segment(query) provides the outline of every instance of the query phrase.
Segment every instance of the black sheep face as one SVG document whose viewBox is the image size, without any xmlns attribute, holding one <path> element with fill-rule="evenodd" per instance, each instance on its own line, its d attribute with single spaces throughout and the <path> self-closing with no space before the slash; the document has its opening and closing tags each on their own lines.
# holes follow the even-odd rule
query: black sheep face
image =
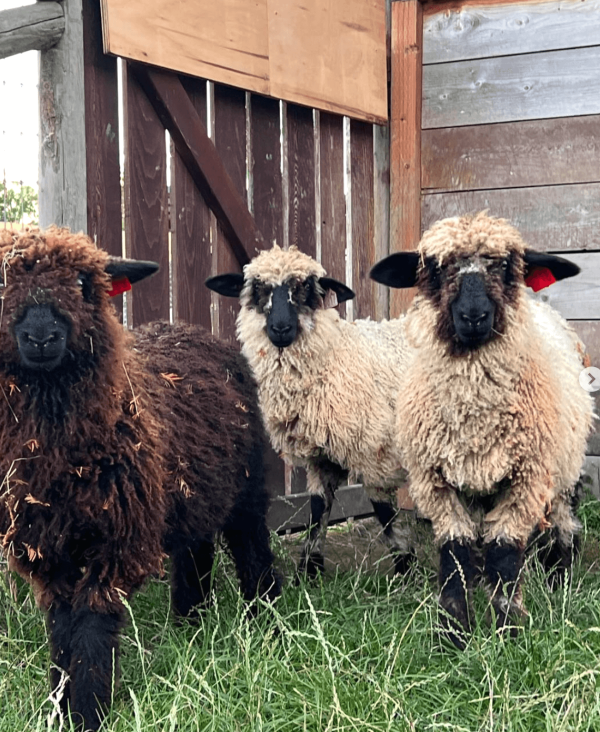
<svg viewBox="0 0 600 732">
<path fill-rule="evenodd" d="M 104 252 L 97 249 L 85 235 L 73 235 L 66 230 L 51 229 L 47 232 L 9 237 L 4 235 L 0 241 L 0 294 L 2 305 L 2 318 L 0 322 L 0 364 L 10 372 L 24 374 L 29 379 L 38 374 L 46 379 L 51 372 L 58 378 L 80 376 L 102 357 L 119 337 L 120 325 L 109 297 L 113 279 L 120 274 L 119 265 Z"/>
<path fill-rule="evenodd" d="M 354 292 L 344 284 L 332 278 L 326 277 L 292 275 L 276 281 L 254 277 L 247 282 L 241 273 L 231 273 L 209 278 L 205 284 L 212 290 L 224 296 L 239 297 L 241 306 L 264 316 L 265 322 L 264 328 L 271 342 L 276 348 L 283 349 L 292 345 L 303 332 L 310 332 L 314 326 L 315 313 L 321 309 L 331 307 L 354 297 Z"/>
<path fill-rule="evenodd" d="M 441 266 L 434 257 L 426 257 L 418 278 L 417 285 L 421 293 L 432 302 L 438 314 L 437 323 L 437 335 L 440 340 L 447 343 L 453 355 L 461 355 L 477 349 L 488 342 L 502 336 L 506 330 L 508 311 L 517 305 L 523 277 L 523 259 L 517 252 L 511 252 L 506 257 L 494 256 L 449 257 Z"/>
</svg>

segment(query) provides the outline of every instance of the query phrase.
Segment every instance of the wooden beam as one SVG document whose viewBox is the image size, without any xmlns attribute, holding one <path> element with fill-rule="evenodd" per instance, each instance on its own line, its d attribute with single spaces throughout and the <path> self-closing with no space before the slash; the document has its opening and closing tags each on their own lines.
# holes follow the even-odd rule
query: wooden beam
<svg viewBox="0 0 600 732">
<path fill-rule="evenodd" d="M 57 45 L 41 53 L 39 94 L 40 104 L 40 162 L 39 195 L 40 226 L 47 226 L 53 223 L 71 228 L 76 231 L 87 231 L 87 192 L 85 109 L 82 0 L 69 0 L 64 4 L 65 16 L 65 31 Z"/>
<path fill-rule="evenodd" d="M 310 494 L 304 492 L 275 498 L 271 502 L 267 518 L 267 522 L 270 529 L 279 533 L 289 530 L 293 531 L 304 530 L 310 523 Z M 373 515 L 373 506 L 361 485 L 339 487 L 336 492 L 329 521 L 329 525 L 345 520 L 349 517 L 362 518 Z"/>
<path fill-rule="evenodd" d="M 0 59 L 32 50 L 47 50 L 56 44 L 62 36 L 65 29 L 65 20 L 62 6 L 57 2 L 45 2 L 23 7 L 0 11 Z"/>
<path fill-rule="evenodd" d="M 137 78 L 162 122 L 170 134 L 176 149 L 195 183 L 226 233 L 229 244 L 241 267 L 251 259 L 256 248 L 264 248 L 264 242 L 244 199 L 240 194 L 227 172 L 214 145 L 207 135 L 206 129 L 176 74 L 132 63 Z"/>
<path fill-rule="evenodd" d="M 406 0 L 392 4 L 391 102 L 390 183 L 390 251 L 416 249 L 421 233 L 421 90 L 422 62 L 422 8 L 419 0 Z M 396 317 L 407 308 L 414 294 L 411 290 L 393 290 L 390 294 L 390 317 Z"/>
</svg>

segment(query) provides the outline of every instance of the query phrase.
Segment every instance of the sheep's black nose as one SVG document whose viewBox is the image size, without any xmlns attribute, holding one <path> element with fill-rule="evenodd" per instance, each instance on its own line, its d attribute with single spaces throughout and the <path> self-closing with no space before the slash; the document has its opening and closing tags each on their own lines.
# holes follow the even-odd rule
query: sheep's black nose
<svg viewBox="0 0 600 732">
<path fill-rule="evenodd" d="M 23 365 L 33 369 L 40 369 L 50 370 L 59 365 L 66 351 L 66 346 L 69 333 L 69 325 L 62 317 L 56 314 L 49 305 L 36 305 L 27 308 L 23 316 L 15 326 L 14 331 Z"/>
<path fill-rule="evenodd" d="M 464 343 L 474 347 L 487 340 L 492 332 L 493 322 L 496 308 L 494 303 L 487 294 L 484 278 L 479 273 L 470 273 L 463 276 L 458 295 L 451 305 L 452 316 L 457 337 Z"/>
</svg>

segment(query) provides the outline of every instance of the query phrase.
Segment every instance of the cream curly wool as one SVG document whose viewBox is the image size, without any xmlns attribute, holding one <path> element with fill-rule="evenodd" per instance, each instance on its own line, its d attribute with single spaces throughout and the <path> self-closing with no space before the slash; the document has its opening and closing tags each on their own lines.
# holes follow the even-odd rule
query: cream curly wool
<svg viewBox="0 0 600 732">
<path fill-rule="evenodd" d="M 250 282 L 255 278 L 277 285 L 291 277 L 305 279 L 311 275 L 322 276 L 325 270 L 310 257 L 293 248 L 287 252 L 276 247 L 259 255 L 243 269 L 247 284 L 240 298 L 242 306 L 237 321 L 237 335 L 259 385 L 259 399 L 264 418 L 273 446 L 290 464 L 303 465 L 312 458 L 323 455 L 350 471 L 353 478 L 363 480 L 366 488 L 398 485 L 404 476 L 395 434 L 396 413 L 395 395 L 405 359 L 400 321 L 373 322 L 369 320 L 344 321 L 334 309 L 320 309 L 301 316 L 301 331 L 297 339 L 286 349 L 275 348 L 265 332 L 264 319 L 250 304 Z M 320 486 L 312 484 L 308 490 L 320 491 Z"/>
<path fill-rule="evenodd" d="M 593 401 L 579 385 L 583 349 L 576 335 L 558 313 L 543 303 L 532 301 L 521 284 L 515 303 L 507 305 L 504 332 L 470 353 L 460 357 L 449 354 L 448 344 L 437 338 L 436 327 L 439 314 L 433 301 L 419 294 L 406 317 L 406 346 L 411 356 L 398 401 L 398 437 L 411 478 L 411 493 L 419 510 L 433 522 L 435 536 L 440 543 L 454 539 L 474 540 L 481 534 L 485 542 L 508 541 L 523 547 L 534 530 L 552 516 L 552 510 L 572 489 L 580 474 L 593 415 Z M 477 267 L 480 258 L 524 255 L 525 245 L 516 229 L 503 220 L 481 215 L 442 220 L 423 236 L 419 250 L 422 259 L 433 257 L 441 264 L 460 259 Z M 511 487 L 479 526 L 466 509 L 461 492 L 485 494 L 500 490 L 503 479 L 511 479 Z M 576 524 L 565 525 L 564 516 L 560 528 L 565 538 Z"/>
<path fill-rule="evenodd" d="M 268 434 L 276 451 L 290 464 L 306 468 L 313 524 L 304 548 L 300 567 L 311 574 L 323 567 L 323 542 L 335 490 L 345 478 L 362 482 L 384 529 L 383 538 L 395 552 L 396 571 L 405 572 L 412 556 L 412 529 L 396 517 L 395 490 L 405 482 L 406 472 L 402 468 L 396 434 L 396 391 L 404 369 L 405 355 L 400 321 L 373 322 L 369 320 L 345 321 L 329 304 L 334 292 L 346 299 L 354 294 L 344 285 L 326 277 L 324 268 L 312 258 L 293 247 L 285 251 L 276 246 L 262 252 L 244 267 L 244 278 L 239 295 L 241 308 L 237 320 L 237 334 L 258 383 L 260 404 Z M 280 348 L 270 329 L 283 309 L 288 311 L 295 335 Z M 212 288 L 230 296 L 234 290 L 217 286 Z M 225 275 L 221 280 L 235 281 L 235 275 Z"/>
</svg>

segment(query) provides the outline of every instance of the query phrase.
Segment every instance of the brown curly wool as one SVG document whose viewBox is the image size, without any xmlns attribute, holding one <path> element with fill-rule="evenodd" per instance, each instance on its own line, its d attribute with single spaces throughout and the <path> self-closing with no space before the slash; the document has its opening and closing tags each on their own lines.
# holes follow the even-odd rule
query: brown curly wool
<svg viewBox="0 0 600 732">
<path fill-rule="evenodd" d="M 279 592 L 279 581 L 273 570 L 266 523 L 268 496 L 264 487 L 262 457 L 265 439 L 253 378 L 242 356 L 198 327 L 152 323 L 133 336 L 122 329 L 109 296 L 112 270 L 119 265 L 83 235 L 52 227 L 49 231 L 0 232 L 0 472 L 0 544 L 11 568 L 32 585 L 38 602 L 48 615 L 54 686 L 59 686 L 61 668 L 71 678 L 62 700 L 86 729 L 97 729 L 110 696 L 118 654 L 118 633 L 124 619 L 124 601 L 148 576 L 162 573 L 165 552 L 171 556 L 173 610 L 182 615 L 194 615 L 196 606 L 208 601 L 215 532 L 222 531 L 234 558 L 245 600 L 259 594 L 273 599 Z"/>
</svg>

